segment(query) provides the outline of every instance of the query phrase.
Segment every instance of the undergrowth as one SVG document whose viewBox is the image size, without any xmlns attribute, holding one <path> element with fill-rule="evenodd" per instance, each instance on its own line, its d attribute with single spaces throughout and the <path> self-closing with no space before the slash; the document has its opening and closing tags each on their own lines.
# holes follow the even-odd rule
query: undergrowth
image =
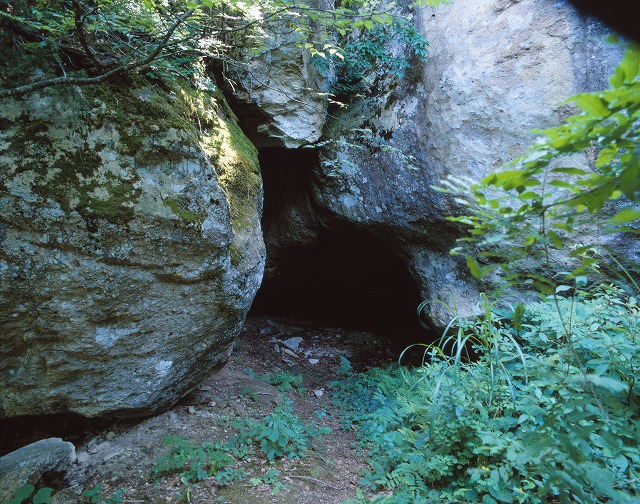
<svg viewBox="0 0 640 504">
<path fill-rule="evenodd" d="M 346 422 L 357 427 L 361 444 L 367 448 L 370 467 L 360 484 L 378 497 L 368 500 L 362 491 L 356 501 L 383 503 L 472 502 L 638 502 L 640 498 L 640 397 L 637 390 L 640 377 L 637 340 L 640 329 L 640 313 L 636 299 L 609 285 L 591 293 L 581 291 L 559 303 L 566 317 L 572 317 L 576 337 L 575 351 L 580 354 L 585 369 L 579 369 L 563 341 L 564 327 L 553 300 L 527 305 L 516 331 L 511 314 L 492 308 L 491 317 L 462 322 L 453 332 L 451 352 L 443 352 L 443 345 L 425 347 L 425 365 L 411 369 L 398 367 L 351 376 L 333 385 Z M 459 344 L 469 344 L 477 357 L 473 360 L 465 359 Z M 591 386 L 596 389 L 600 404 L 595 401 Z"/>
<path fill-rule="evenodd" d="M 546 132 L 527 153 L 479 182 L 450 179 L 435 189 L 453 196 L 468 212 L 447 219 L 469 227 L 469 233 L 451 253 L 464 254 L 472 277 L 487 280 L 476 319 L 453 318 L 438 343 L 425 346 L 422 366 L 354 375 L 335 385 L 347 421 L 358 426 L 362 443 L 367 447 L 371 467 L 361 482 L 377 503 L 484 502 L 544 503 L 548 502 L 613 503 L 640 502 L 640 469 L 639 322 L 637 266 L 629 256 L 622 261 L 592 240 L 594 229 L 626 234 L 630 240 L 640 232 L 640 50 L 629 44 L 623 59 L 609 80 L 610 89 L 570 97 L 581 112 Z M 606 255 L 620 270 L 628 291 L 598 281 L 590 289 L 588 275 L 602 279 L 600 260 Z M 524 290 L 538 294 L 540 302 L 509 306 L 503 298 Z M 371 502 L 360 489 L 357 502 Z M 431 308 L 426 302 L 418 310 Z"/>
<path fill-rule="evenodd" d="M 245 372 L 250 376 L 264 382 L 277 387 L 282 393 L 290 392 L 297 390 L 300 392 L 304 391 L 302 384 L 302 380 L 303 378 L 301 374 L 293 374 L 286 371 L 276 371 L 261 375 L 250 369 L 246 369 Z"/>
<path fill-rule="evenodd" d="M 218 486 L 223 486 L 245 478 L 248 474 L 244 466 L 249 455 L 255 456 L 259 451 L 270 463 L 280 458 L 290 458 L 305 457 L 313 441 L 329 433 L 330 429 L 304 423 L 293 411 L 293 404 L 291 400 L 284 400 L 262 422 L 246 418 L 223 423 L 225 428 L 229 428 L 236 432 L 227 442 L 205 442 L 201 444 L 195 444 L 179 436 L 166 436 L 163 441 L 171 448 L 154 463 L 153 472 L 157 479 L 174 474 L 178 475 L 183 485 L 182 501 L 191 502 L 192 487 L 200 481 L 213 478 Z M 283 487 L 277 477 L 278 471 L 273 469 L 261 478 L 251 478 L 252 484 L 264 483 L 269 484 L 276 493 Z"/>
</svg>

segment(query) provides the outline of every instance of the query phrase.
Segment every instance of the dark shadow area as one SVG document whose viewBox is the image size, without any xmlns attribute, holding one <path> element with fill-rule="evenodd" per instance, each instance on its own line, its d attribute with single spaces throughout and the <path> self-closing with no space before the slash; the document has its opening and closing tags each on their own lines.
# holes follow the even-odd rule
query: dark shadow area
<svg viewBox="0 0 640 504">
<path fill-rule="evenodd" d="M 415 311 L 421 299 L 416 283 L 398 255 L 383 243 L 379 237 L 373 237 L 352 225 L 337 222 L 314 207 L 311 189 L 314 167 L 317 163 L 316 153 L 312 149 L 292 150 L 270 148 L 259 151 L 264 184 L 263 228 L 267 247 L 267 272 L 250 311 L 254 315 L 284 316 L 312 320 L 320 325 L 373 332 L 388 339 L 397 353 L 413 342 L 433 341 L 438 336 L 429 333 L 419 325 Z"/>
<path fill-rule="evenodd" d="M 410 343 L 432 339 L 419 325 L 416 314 L 416 308 L 421 301 L 419 293 L 412 278 L 397 257 L 378 243 L 357 234 L 335 231 L 322 234 L 318 243 L 308 247 L 279 251 L 276 273 L 272 278 L 266 278 L 256 297 L 251 312 L 257 315 L 277 315 L 315 320 L 320 325 L 340 327 L 347 329 L 371 331 L 388 339 L 400 350 Z"/>
<path fill-rule="evenodd" d="M 24 416 L 0 420 L 0 456 L 4 455 L 19 448 L 42 439 L 53 437 L 59 437 L 76 445 L 88 438 L 94 433 L 115 422 L 111 419 L 90 419 L 77 414 L 62 414 L 35 416 Z"/>
<path fill-rule="evenodd" d="M 313 178 L 313 171 L 319 162 L 315 149 L 306 148 L 302 149 L 289 149 L 272 147 L 259 149 L 259 158 L 264 188 L 264 203 L 262 219 L 262 226 L 266 242 L 275 239 L 279 241 L 297 241 L 301 238 L 300 234 L 308 233 L 317 219 L 316 210 L 312 206 L 311 186 Z M 298 228 L 292 229 L 295 224 Z"/>
</svg>

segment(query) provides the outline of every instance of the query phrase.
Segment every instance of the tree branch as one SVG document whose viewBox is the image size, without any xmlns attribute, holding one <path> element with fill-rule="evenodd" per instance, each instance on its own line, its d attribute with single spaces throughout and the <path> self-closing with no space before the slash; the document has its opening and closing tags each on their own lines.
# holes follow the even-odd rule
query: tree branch
<svg viewBox="0 0 640 504">
<path fill-rule="evenodd" d="M 87 42 L 84 26 L 85 17 L 83 14 L 79 0 L 73 0 L 74 14 L 75 30 L 81 45 L 89 59 L 99 68 L 104 68 L 105 65 L 98 59 L 94 50 Z"/>
<path fill-rule="evenodd" d="M 81 85 L 98 84 L 106 81 L 109 79 L 121 74 L 147 65 L 157 58 L 169 42 L 174 33 L 180 25 L 194 13 L 196 9 L 192 8 L 183 13 L 169 28 L 163 37 L 153 50 L 145 57 L 139 60 L 118 66 L 108 71 L 93 77 L 71 77 L 65 76 L 48 79 L 24 85 L 9 89 L 0 89 L 0 99 L 11 97 L 18 97 L 32 92 L 50 87 L 62 85 Z"/>
</svg>

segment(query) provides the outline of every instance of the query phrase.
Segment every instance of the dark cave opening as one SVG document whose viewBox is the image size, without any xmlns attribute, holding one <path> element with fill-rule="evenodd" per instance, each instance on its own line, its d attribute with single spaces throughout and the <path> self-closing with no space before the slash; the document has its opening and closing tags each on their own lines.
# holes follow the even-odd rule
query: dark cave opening
<svg viewBox="0 0 640 504">
<path fill-rule="evenodd" d="M 409 344 L 434 340 L 436 336 L 420 326 L 416 313 L 421 297 L 415 281 L 399 256 L 377 236 L 372 236 L 360 228 L 340 222 L 326 214 L 314 204 L 311 189 L 314 168 L 317 164 L 317 155 L 313 149 L 290 150 L 278 148 L 264 148 L 259 151 L 264 184 L 263 228 L 267 247 L 267 265 L 265 277 L 252 306 L 251 314 L 292 317 L 311 320 L 321 325 L 372 332 L 387 339 L 394 351 L 399 352 Z"/>
</svg>

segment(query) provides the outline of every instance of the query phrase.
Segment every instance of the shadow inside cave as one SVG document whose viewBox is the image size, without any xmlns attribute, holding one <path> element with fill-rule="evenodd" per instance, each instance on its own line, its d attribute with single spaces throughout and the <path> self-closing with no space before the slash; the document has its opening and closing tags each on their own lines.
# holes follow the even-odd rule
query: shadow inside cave
<svg viewBox="0 0 640 504">
<path fill-rule="evenodd" d="M 262 148 L 259 153 L 264 185 L 263 230 L 267 247 L 267 265 L 265 277 L 251 308 L 251 315 L 283 316 L 311 320 L 320 325 L 372 332 L 387 339 L 393 351 L 399 354 L 404 348 L 413 343 L 435 341 L 439 335 L 425 330 L 419 323 L 416 310 L 422 299 L 417 284 L 400 257 L 377 236 L 371 236 L 355 225 L 339 221 L 315 205 L 311 188 L 317 163 L 317 153 L 311 149 L 290 150 L 278 148 Z"/>
</svg>

